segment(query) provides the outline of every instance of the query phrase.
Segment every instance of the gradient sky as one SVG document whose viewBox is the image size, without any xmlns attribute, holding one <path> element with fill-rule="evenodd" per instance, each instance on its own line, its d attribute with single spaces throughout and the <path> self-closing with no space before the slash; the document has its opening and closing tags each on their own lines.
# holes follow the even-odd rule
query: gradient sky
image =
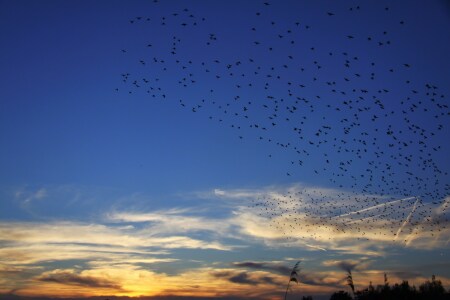
<svg viewBox="0 0 450 300">
<path fill-rule="evenodd" d="M 38 1 L 0 0 L 0 293 L 28 296 L 78 297 L 102 295 L 131 296 L 220 296 L 282 299 L 291 267 L 301 259 L 300 283 L 291 292 L 300 295 L 328 295 L 345 287 L 346 270 L 352 270 L 357 289 L 382 283 L 386 272 L 391 283 L 403 280 L 418 284 L 435 274 L 450 289 L 449 167 L 450 27 L 450 5 L 445 1 Z"/>
</svg>

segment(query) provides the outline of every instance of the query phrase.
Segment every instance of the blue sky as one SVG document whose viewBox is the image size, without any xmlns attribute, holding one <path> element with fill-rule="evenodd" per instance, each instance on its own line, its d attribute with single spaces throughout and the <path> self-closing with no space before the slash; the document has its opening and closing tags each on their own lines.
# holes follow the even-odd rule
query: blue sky
<svg viewBox="0 0 450 300">
<path fill-rule="evenodd" d="M 385 271 L 395 280 L 419 282 L 435 273 L 450 287 L 448 240 L 449 168 L 448 118 L 450 65 L 450 7 L 443 1 L 386 1 L 382 2 L 286 1 L 198 1 L 0 1 L 0 88 L 0 274 L 0 292 L 32 296 L 145 295 L 217 295 L 281 297 L 288 269 L 301 259 L 305 274 L 296 294 L 326 294 L 345 287 L 343 264 L 351 265 L 362 287 L 368 277 L 379 284 Z M 193 279 L 190 286 L 174 285 L 172 280 Z M 161 281 L 161 288 L 149 287 L 148 281 Z"/>
</svg>

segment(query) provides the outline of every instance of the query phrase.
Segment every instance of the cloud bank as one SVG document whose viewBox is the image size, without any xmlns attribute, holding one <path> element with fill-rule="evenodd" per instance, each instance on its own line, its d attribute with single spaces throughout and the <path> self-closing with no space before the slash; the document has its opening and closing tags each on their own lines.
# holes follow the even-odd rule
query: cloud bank
<svg viewBox="0 0 450 300">
<path fill-rule="evenodd" d="M 141 295 L 173 294 L 186 296 L 199 294 L 200 287 L 206 296 L 238 295 L 248 291 L 248 286 L 258 286 L 259 292 L 252 296 L 270 295 L 276 286 L 282 286 L 291 269 L 286 261 L 258 261 L 252 260 L 236 261 L 227 265 L 220 263 L 220 253 L 239 253 L 247 249 L 295 249 L 307 252 L 338 255 L 338 260 L 322 260 L 321 267 L 335 269 L 334 273 L 319 270 L 304 272 L 299 280 L 309 292 L 336 288 L 345 284 L 341 270 L 364 273 L 367 278 L 379 276 L 384 272 L 377 270 L 370 273 L 372 259 L 388 255 L 392 247 L 427 250 L 446 248 L 450 235 L 447 223 L 449 197 L 439 204 L 422 203 L 415 197 L 394 200 L 374 195 L 356 195 L 336 190 L 304 186 L 299 184 L 286 187 L 267 187 L 259 189 L 217 189 L 197 194 L 212 203 L 222 202 L 227 205 L 210 206 L 148 210 L 122 210 L 115 207 L 97 217 L 95 222 L 50 220 L 26 222 L 0 221 L 0 292 L 18 291 L 24 295 L 30 294 L 47 295 L 46 291 L 57 289 L 61 295 L 91 295 L 95 289 L 100 293 L 111 291 L 118 295 L 136 296 Z M 52 195 L 51 189 L 39 189 L 26 195 L 31 201 L 44 199 Z M 183 251 L 194 251 L 205 254 L 205 259 L 187 261 L 179 254 Z M 395 276 L 407 278 L 423 278 L 418 274 L 400 270 Z M 163 272 L 164 268 L 180 269 L 174 275 Z M 348 259 L 343 256 L 364 256 L 364 259 Z"/>
</svg>

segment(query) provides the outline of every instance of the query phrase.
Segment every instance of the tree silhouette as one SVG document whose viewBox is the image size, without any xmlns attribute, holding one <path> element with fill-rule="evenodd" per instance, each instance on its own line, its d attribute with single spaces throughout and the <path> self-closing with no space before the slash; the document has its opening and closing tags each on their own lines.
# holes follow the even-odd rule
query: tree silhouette
<svg viewBox="0 0 450 300">
<path fill-rule="evenodd" d="M 437 280 L 433 274 L 431 281 L 428 280 L 420 285 L 418 290 L 413 286 L 411 287 L 407 281 L 403 281 L 402 283 L 391 286 L 387 283 L 387 277 L 385 273 L 385 285 L 380 285 L 375 288 L 370 284 L 369 287 L 363 290 L 355 292 L 355 299 L 360 300 L 450 300 L 450 291 L 446 292 L 440 280 Z"/>
<path fill-rule="evenodd" d="M 349 293 L 348 293 L 344 291 L 341 291 L 333 293 L 330 299 L 331 300 L 352 300 L 352 298 Z"/>
<path fill-rule="evenodd" d="M 440 280 L 436 280 L 436 279 L 435 275 L 432 275 L 432 277 L 431 282 L 427 280 L 427 281 L 419 286 L 419 289 L 420 293 L 429 295 L 431 300 L 432 299 L 442 299 L 445 293 L 445 290 Z M 448 299 L 449 297 L 445 298 Z"/>
</svg>

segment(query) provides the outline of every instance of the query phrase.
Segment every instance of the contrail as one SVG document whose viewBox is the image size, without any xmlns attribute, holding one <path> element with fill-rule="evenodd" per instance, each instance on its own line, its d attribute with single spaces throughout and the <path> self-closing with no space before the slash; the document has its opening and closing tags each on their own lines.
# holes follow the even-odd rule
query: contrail
<svg viewBox="0 0 450 300">
<path fill-rule="evenodd" d="M 450 201 L 450 197 L 446 197 L 441 205 L 435 209 L 435 213 L 439 215 L 442 214 L 446 213 L 445 212 L 449 207 Z"/>
<path fill-rule="evenodd" d="M 305 243 L 306 246 L 316 249 L 324 251 L 328 251 L 326 249 L 318 246 L 307 244 Z"/>
<path fill-rule="evenodd" d="M 406 242 L 405 245 L 407 246 L 415 239 L 422 236 L 416 234 L 423 231 L 418 227 L 423 223 L 424 223 L 427 217 L 423 217 L 420 223 L 416 224 L 416 225 L 413 231 L 405 238 Z M 437 208 L 433 210 L 434 214 L 433 217 L 438 216 L 441 214 L 444 214 L 448 207 L 446 207 L 450 201 L 450 197 L 446 197 L 443 204 Z M 434 205 L 433 203 L 422 203 L 423 207 L 427 206 Z M 445 245 L 447 246 L 450 242 L 450 238 L 446 241 Z M 440 234 L 436 236 L 436 238 L 440 237 Z"/>
<path fill-rule="evenodd" d="M 409 221 L 410 220 L 413 213 L 415 212 L 417 203 L 419 200 L 418 196 L 417 198 L 416 196 L 416 201 L 415 201 L 413 206 L 410 212 L 407 217 L 406 217 L 404 221 L 397 231 L 395 239 L 396 239 L 400 236 L 399 235 L 403 229 Z"/>
<path fill-rule="evenodd" d="M 335 216 L 334 218 L 343 217 L 343 216 L 347 216 L 363 212 L 378 208 L 384 206 L 388 204 L 392 204 L 397 202 L 406 201 L 414 199 L 418 199 L 415 197 L 407 197 L 409 198 L 398 199 L 400 200 L 395 200 L 388 202 L 383 203 L 373 206 L 356 211 L 354 211 L 347 213 Z M 416 201 L 417 203 L 417 200 Z"/>
</svg>

